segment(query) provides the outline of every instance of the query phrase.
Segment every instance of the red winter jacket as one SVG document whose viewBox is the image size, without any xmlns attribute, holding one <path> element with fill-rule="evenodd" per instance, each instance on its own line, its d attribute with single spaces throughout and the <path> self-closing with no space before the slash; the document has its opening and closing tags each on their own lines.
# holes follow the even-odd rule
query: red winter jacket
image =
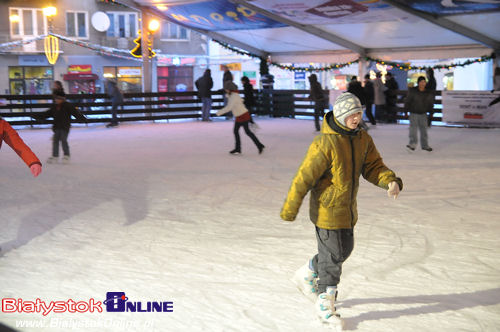
<svg viewBox="0 0 500 332">
<path fill-rule="evenodd" d="M 20 137 L 17 132 L 13 129 L 9 123 L 4 120 L 0 119 L 0 149 L 3 141 L 5 141 L 20 157 L 30 168 L 34 164 L 38 164 L 42 165 L 38 158 L 36 156 Z"/>
</svg>

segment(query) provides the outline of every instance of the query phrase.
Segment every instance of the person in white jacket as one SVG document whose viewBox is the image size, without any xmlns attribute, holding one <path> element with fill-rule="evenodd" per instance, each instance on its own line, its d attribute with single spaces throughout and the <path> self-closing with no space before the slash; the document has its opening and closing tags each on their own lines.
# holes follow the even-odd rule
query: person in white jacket
<svg viewBox="0 0 500 332">
<path fill-rule="evenodd" d="M 381 71 L 376 73 L 376 78 L 373 82 L 374 95 L 375 113 L 375 120 L 382 122 L 386 122 L 387 117 L 385 106 L 386 102 L 385 96 L 385 92 L 388 88 L 384 84 L 381 79 L 382 75 Z"/>
<path fill-rule="evenodd" d="M 227 100 L 227 105 L 218 111 L 216 114 L 220 116 L 229 112 L 232 111 L 235 118 L 234 130 L 233 130 L 235 138 L 235 148 L 229 152 L 232 154 L 241 154 L 241 142 L 239 132 L 240 127 L 244 128 L 246 134 L 250 137 L 257 147 L 260 155 L 265 147 L 250 129 L 249 124 L 251 120 L 251 116 L 249 112 L 246 108 L 241 97 L 240 97 L 237 86 L 231 81 L 226 81 L 224 84 L 224 89 L 226 93 Z"/>
</svg>

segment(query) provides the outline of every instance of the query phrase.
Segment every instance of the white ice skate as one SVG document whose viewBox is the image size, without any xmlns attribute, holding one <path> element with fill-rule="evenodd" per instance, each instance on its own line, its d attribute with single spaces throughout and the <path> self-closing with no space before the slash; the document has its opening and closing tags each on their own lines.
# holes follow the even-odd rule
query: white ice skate
<svg viewBox="0 0 500 332">
<path fill-rule="evenodd" d="M 321 321 L 330 325 L 335 331 L 339 332 L 343 331 L 343 321 L 337 313 L 335 307 L 335 303 L 337 290 L 336 287 L 327 287 L 326 292 L 319 294 L 315 305 L 317 313 Z"/>
<path fill-rule="evenodd" d="M 70 162 L 70 156 L 65 155 L 62 159 L 62 163 L 65 164 L 69 164 Z"/>
<path fill-rule="evenodd" d="M 297 270 L 292 278 L 292 282 L 294 282 L 300 291 L 309 299 L 313 302 L 315 302 L 317 298 L 317 282 L 318 278 L 316 273 L 309 268 L 310 264 L 308 260 L 307 263 Z"/>
</svg>

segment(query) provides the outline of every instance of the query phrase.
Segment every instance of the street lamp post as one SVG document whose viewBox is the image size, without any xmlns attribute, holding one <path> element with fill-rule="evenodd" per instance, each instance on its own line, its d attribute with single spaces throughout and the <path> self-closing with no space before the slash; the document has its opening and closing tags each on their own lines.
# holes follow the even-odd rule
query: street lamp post
<svg viewBox="0 0 500 332">
<path fill-rule="evenodd" d="M 159 28 L 160 24 L 158 20 L 154 19 L 149 19 L 143 11 L 142 20 L 142 33 L 141 40 L 142 48 L 141 46 L 143 65 L 143 84 L 144 92 L 152 92 L 152 57 L 154 56 L 154 52 L 152 51 L 154 38 L 153 35 Z"/>
<path fill-rule="evenodd" d="M 43 14 L 47 17 L 48 25 L 48 29 L 49 35 L 46 36 L 44 40 L 44 48 L 45 54 L 49 63 L 53 65 L 55 64 L 58 58 L 59 52 L 59 40 L 54 36 L 50 34 L 52 31 L 52 19 L 57 13 L 56 7 L 51 6 L 43 8 Z"/>
</svg>

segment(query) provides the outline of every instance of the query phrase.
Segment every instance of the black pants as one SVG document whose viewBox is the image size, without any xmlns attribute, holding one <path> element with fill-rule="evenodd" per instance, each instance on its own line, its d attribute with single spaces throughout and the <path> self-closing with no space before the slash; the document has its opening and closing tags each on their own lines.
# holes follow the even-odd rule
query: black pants
<svg viewBox="0 0 500 332">
<path fill-rule="evenodd" d="M 383 105 L 375 105 L 375 116 L 376 120 L 382 122 L 386 122 L 387 118 L 386 109 L 385 104 Z"/>
<path fill-rule="evenodd" d="M 257 147 L 258 148 L 262 147 L 263 145 L 253 133 L 249 128 L 249 125 L 250 121 L 240 122 L 235 122 L 234 128 L 233 132 L 235 137 L 235 148 L 237 151 L 241 151 L 241 142 L 239 132 L 240 127 L 243 127 L 245 132 L 252 140 Z"/>
<path fill-rule="evenodd" d="M 376 125 L 376 123 L 375 119 L 373 115 L 372 105 L 374 104 L 370 103 L 366 103 L 366 109 L 365 113 L 369 120 L 372 125 Z"/>
<path fill-rule="evenodd" d="M 322 119 L 324 115 L 324 101 L 317 101 L 315 102 L 314 113 L 314 118 L 316 131 L 320 131 L 320 118 L 322 121 Z"/>
<path fill-rule="evenodd" d="M 62 147 L 64 155 L 65 156 L 70 156 L 70 152 L 68 143 L 67 139 L 69 134 L 69 129 L 53 129 L 54 134 L 53 137 L 53 141 L 52 156 L 54 157 L 58 157 L 59 155 L 59 142 L 61 142 Z"/>
<path fill-rule="evenodd" d="M 396 123 L 397 109 L 397 108 L 396 104 L 391 101 L 386 103 L 386 121 L 389 123 Z"/>
<path fill-rule="evenodd" d="M 318 293 L 322 293 L 325 292 L 328 286 L 335 286 L 339 283 L 342 270 L 342 264 L 350 255 L 353 249 L 354 243 L 353 230 L 351 229 L 327 230 L 316 227 L 316 236 L 318 244 L 318 253 L 313 257 L 312 262 L 314 270 L 319 275 L 318 286 Z"/>
<path fill-rule="evenodd" d="M 123 104 L 117 103 L 112 103 L 112 108 L 111 113 L 112 117 L 111 122 L 113 124 L 118 124 L 117 113 L 118 107 L 119 107 Z"/>
</svg>

